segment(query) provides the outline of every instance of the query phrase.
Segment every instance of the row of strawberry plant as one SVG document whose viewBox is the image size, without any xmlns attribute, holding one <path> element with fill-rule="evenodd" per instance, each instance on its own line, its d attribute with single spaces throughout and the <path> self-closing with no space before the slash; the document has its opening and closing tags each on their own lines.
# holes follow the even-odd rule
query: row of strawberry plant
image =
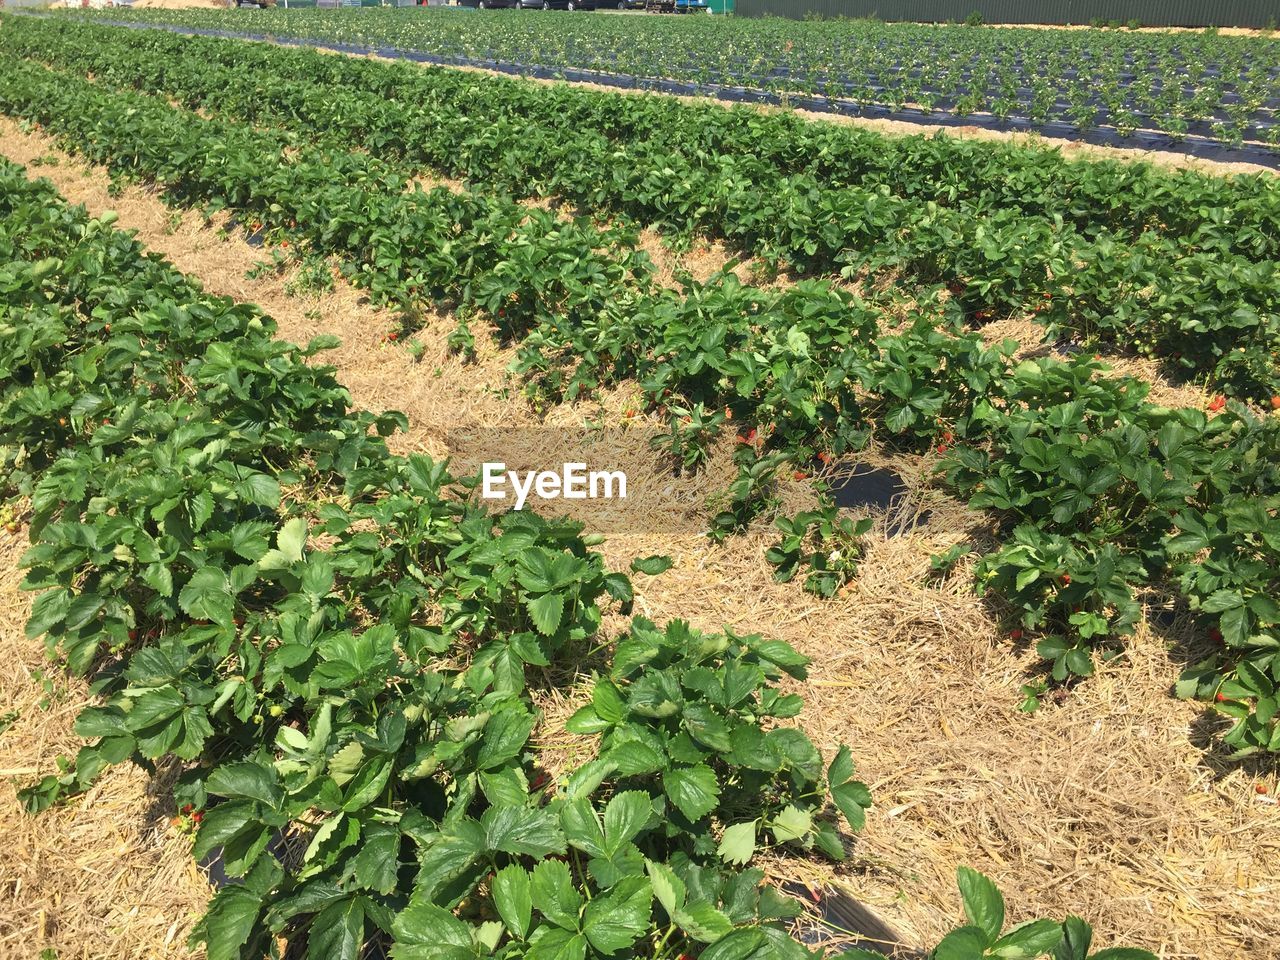
<svg viewBox="0 0 1280 960">
<path fill-rule="evenodd" d="M 522 22 L 501 15 L 460 20 L 440 11 L 382 11 L 357 18 L 326 12 L 291 13 L 275 10 L 252 27 L 279 36 L 425 51 L 434 55 L 500 63 L 521 72 L 585 69 L 623 76 L 637 86 L 653 80 L 746 87 L 811 106 L 814 99 L 861 107 L 912 108 L 917 118 L 939 111 L 962 116 L 978 113 L 1029 119 L 1033 124 L 1065 123 L 1083 130 L 1104 126 L 1128 133 L 1136 129 L 1161 129 L 1177 138 L 1189 133 L 1237 144 L 1244 141 L 1280 143 L 1275 129 L 1280 51 L 1274 39 L 1201 35 L 1123 34 L 1094 31 L 985 30 L 839 20 L 818 24 L 787 21 L 715 19 L 678 22 L 605 19 Z M 112 12 L 105 16 L 143 23 L 195 24 L 205 29 L 243 31 L 244 20 L 205 10 Z"/>
<path fill-rule="evenodd" d="M 590 956 L 811 956 L 778 926 L 799 909 L 746 867 L 757 849 L 791 846 L 844 857 L 834 809 L 860 829 L 870 799 L 845 748 L 827 766 L 803 732 L 775 721 L 797 715 L 801 699 L 774 686 L 783 672 L 803 678 L 805 659 L 784 643 L 635 620 L 600 669 L 591 700 L 567 726 L 594 742 L 594 758 L 552 786 L 538 768 L 532 691 L 598 639 L 602 598 L 630 601 L 629 579 L 606 571 L 577 526 L 518 513 L 495 517 L 468 503 L 444 468 L 423 457 L 393 458 L 371 429 L 387 433 L 404 419 L 353 412 L 329 369 L 304 363 L 326 340 L 302 350 L 272 339 L 272 323 L 253 309 L 209 296 L 105 222 L 60 204 L 47 184 L 31 185 L 9 164 L 0 169 L 6 282 L 1 449 L 16 456 L 5 481 L 32 498 L 26 588 L 40 591 L 27 630 L 75 672 L 92 674 L 103 703 L 81 711 L 76 730 L 91 741 L 68 768 L 22 793 L 33 810 L 88 784 L 110 763 L 180 761 L 175 803 L 200 813 L 193 854 L 218 859 L 233 882 L 219 891 L 196 932 L 213 958 L 275 955 L 274 934 L 305 940 L 308 957 L 359 957 L 368 936 L 390 935 L 393 957 Z"/>
<path fill-rule="evenodd" d="M 82 710 L 76 729 L 93 740 L 70 767 L 23 794 L 32 809 L 90 782 L 108 763 L 182 761 L 174 800 L 198 822 L 194 854 L 217 857 L 234 881 L 220 889 L 195 934 L 213 958 L 276 956 L 276 935 L 304 942 L 308 957 L 362 957 L 367 937 L 390 936 L 394 958 L 626 956 L 782 959 L 812 956 L 777 925 L 799 909 L 745 866 L 762 846 L 796 845 L 844 856 L 827 799 L 858 829 L 870 800 L 844 748 L 827 767 L 803 732 L 761 719 L 794 717 L 802 704 L 773 685 L 782 672 L 803 678 L 805 660 L 784 643 L 634 620 L 567 729 L 597 740 L 594 757 L 550 789 L 530 740 L 538 721 L 527 690 L 598 634 L 601 598 L 631 599 L 627 577 L 607 573 L 576 526 L 515 513 L 495 518 L 466 503 L 441 464 L 390 456 L 378 437 L 404 422 L 352 411 L 329 369 L 305 364 L 329 339 L 302 350 L 272 339 L 273 323 L 254 309 L 210 296 L 125 236 L 0 163 L 0 248 L 6 263 L 0 428 L 6 487 L 29 494 L 34 515 L 27 587 L 40 591 L 28 629 L 78 673 L 92 672 L 104 704 Z M 1038 921 L 1003 932 L 1004 903 L 988 880 L 962 869 L 959 878 L 970 923 L 942 941 L 937 955 L 1085 958 L 1091 934 L 1082 920 Z M 1134 960 L 1150 954 L 1114 948 L 1093 957 Z M 289 851 L 285 833 L 306 841 L 305 852 Z"/>
<path fill-rule="evenodd" d="M 907 333 L 877 340 L 873 313 L 822 283 L 804 283 L 780 294 L 743 287 L 729 274 L 686 288 L 683 297 L 668 291 L 641 293 L 592 269 L 568 303 L 540 276 L 547 251 L 530 251 L 528 234 L 514 235 L 522 254 L 499 256 L 491 273 L 466 246 L 470 243 L 498 244 L 488 232 L 471 242 L 451 227 L 445 233 L 460 259 L 442 264 L 414 264 L 402 275 L 398 259 L 376 259 L 384 278 L 365 259 L 355 277 L 384 290 L 412 279 L 429 290 L 471 290 L 469 304 L 489 307 L 504 334 L 521 336 L 518 365 L 538 394 L 569 398 L 623 378 L 639 379 L 649 404 L 669 420 L 669 449 L 678 461 L 693 467 L 730 420 L 744 423 L 737 479 L 728 491 L 729 503 L 712 521 L 713 534 L 727 537 L 769 508 L 780 469 L 808 470 L 811 458 L 858 450 L 874 429 L 898 445 L 922 447 L 936 440 L 991 446 L 1004 442 L 1001 425 L 983 413 L 1001 396 L 1018 402 L 1025 369 L 1009 370 L 1009 348 L 986 349 L 975 334 L 944 333 L 945 315 L 924 315 Z M 1024 608 L 1025 625 L 1043 631 L 1040 647 L 1060 679 L 1091 672 L 1093 650 L 1108 654 L 1133 626 L 1136 589 L 1166 580 L 1171 563 L 1146 562 L 1153 548 L 1143 529 L 1155 510 L 1193 504 L 1186 521 L 1209 517 L 1220 501 L 1212 492 L 1275 494 L 1272 474 L 1250 489 L 1248 472 L 1219 470 L 1142 500 L 1143 512 L 1113 532 L 1119 563 L 1102 576 L 1081 578 L 1065 603 L 1045 578 L 1021 570 L 994 584 Z M 107 131 L 56 110 L 48 114 L 116 154 L 127 145 L 129 161 L 187 182 L 201 172 L 189 165 L 169 175 L 173 144 L 159 135 L 158 117 L 177 125 L 184 138 L 217 130 L 251 139 L 255 135 L 180 113 L 155 100 L 69 87 L 29 66 L 30 86 L 43 78 L 56 102 L 95 102 L 108 114 L 128 103 L 122 124 Z M 1269 568 L 1254 557 L 1233 580 L 1184 578 L 1183 592 L 1208 615 L 1227 613 L 1218 590 L 1235 589 L 1235 610 L 1223 624 L 1228 649 L 1204 670 L 1198 692 L 1218 696 L 1217 683 L 1278 668 L 1266 650 L 1274 622 L 1263 598 L 1271 589 Z M 785 578 L 806 570 L 806 586 L 828 596 L 856 572 L 861 529 L 826 509 L 789 520 L 771 559 Z M 1064 438 L 1049 459 L 1037 452 L 1036 466 L 1020 478 L 1020 498 L 1059 497 L 1063 478 L 1080 487 L 1067 491 L 1080 512 L 1111 509 L 1135 476 L 1110 476 L 1106 483 L 1058 470 L 1088 438 Z M 1125 430 L 1141 478 L 1165 466 L 1154 450 L 1165 415 L 1147 414 L 1136 381 L 1107 382 L 1087 360 L 1048 366 L 1136 399 L 1137 407 L 1106 425 Z M 1057 545 L 1042 565 L 1077 565 L 1093 557 L 1104 532 L 1072 528 L 1064 516 L 1065 540 L 1040 516 L 1019 517 L 1014 503 L 974 495 L 974 502 L 1035 523 L 1031 533 L 1011 523 L 1011 549 L 1030 535 Z M 281 219 L 311 203 L 297 159 L 279 165 L 289 185 L 278 197 L 264 194 L 272 161 L 262 157 L 237 169 L 252 170 L 260 202 Z M 1243 724 L 1228 736 L 1238 749 L 1273 749 L 1275 725 L 1267 687 L 1254 683 L 1259 695 L 1245 699 Z M 1080 408 L 1044 398 L 1042 428 L 1078 424 Z M 378 235 L 406 236 L 393 220 L 367 224 Z M 1250 422 L 1251 414 L 1240 408 L 1215 419 L 1216 423 Z M 398 209 L 418 202 L 399 191 L 384 200 Z M 456 205 L 464 200 L 442 190 L 421 197 Z M 328 189 L 325 206 L 332 216 L 344 191 Z M 996 484 L 1001 466 L 986 463 L 982 477 Z M 1257 457 L 1244 439 L 1227 454 Z M 1274 443 L 1274 421 L 1258 429 L 1265 442 Z M 338 248 L 351 256 L 368 257 L 363 245 Z M 496 281 L 504 284 L 493 304 L 485 299 Z M 139 136 L 153 140 L 143 156 L 136 144 Z M 476 274 L 459 274 L 456 263 L 471 264 Z M 1182 541 L 1158 541 L 1166 554 Z M 1197 432 L 1192 446 L 1211 441 Z M 193 156 L 191 142 L 178 153 Z"/>
<path fill-rule="evenodd" d="M 50 38 L 47 25 L 23 26 L 37 34 L 14 48 L 147 89 L 162 89 L 197 105 L 268 122 L 284 122 L 317 133 L 345 133 L 377 151 L 472 174 L 511 189 L 528 189 L 530 166 L 566 173 L 552 188 L 595 208 L 619 210 L 647 219 L 693 216 L 677 226 L 703 225 L 753 249 L 763 249 L 814 269 L 892 267 L 925 282 L 946 280 L 974 323 L 998 311 L 1034 304 L 1036 315 L 1056 330 L 1069 329 L 1136 346 L 1190 372 L 1212 370 L 1225 389 L 1264 399 L 1280 389 L 1277 358 L 1276 264 L 1226 252 L 1218 232 L 1201 227 L 1189 237 L 1166 236 L 1156 231 L 1086 229 L 1008 209 L 991 211 L 987 199 L 944 206 L 857 186 L 821 191 L 813 174 L 785 177 L 753 196 L 734 186 L 750 169 L 706 177 L 666 151 L 671 142 L 649 136 L 637 140 L 630 156 L 617 156 L 615 143 L 582 132 L 552 147 L 550 133 L 498 135 L 454 102 L 452 117 L 384 99 L 385 89 L 362 92 L 379 70 L 384 84 L 399 74 L 387 66 L 361 63 L 339 92 L 324 83 L 279 82 L 245 90 L 227 78 L 248 67 L 237 58 L 298 58 L 295 75 L 332 70 L 346 59 L 295 52 L 252 50 L 234 42 L 99 36 L 92 42 Z M 211 61 L 229 60 L 224 70 L 186 70 L 176 44 L 204 42 Z M 636 172 L 604 182 L 574 174 L 584 164 Z M 483 132 L 474 148 L 458 140 L 459 125 Z M 1255 246 L 1266 234 L 1244 226 L 1238 238 Z M 582 149 L 589 140 L 604 141 L 600 150 Z M 672 171 L 655 180 L 646 170 Z M 142 59 L 136 51 L 150 47 L 154 55 Z"/>
<path fill-rule="evenodd" d="M 1059 215 L 1083 230 L 1128 230 L 1134 238 L 1147 229 L 1194 240 L 1195 249 L 1215 248 L 1262 258 L 1280 255 L 1280 235 L 1274 227 L 1280 212 L 1280 195 L 1271 176 L 1211 177 L 1191 171 L 1170 171 L 1140 163 L 1068 161 L 1054 151 L 947 138 L 888 137 L 861 129 L 798 120 L 793 114 L 763 115 L 754 111 L 675 102 L 667 98 L 619 96 L 560 85 L 546 86 L 449 70 L 315 54 L 311 51 L 73 23 L 24 20 L 17 28 L 20 36 L 41 38 L 33 49 L 51 53 L 76 35 L 158 55 L 193 48 L 227 66 L 289 70 L 292 76 L 432 109 L 459 145 L 456 157 L 437 150 L 434 161 L 457 164 L 454 172 L 468 172 L 467 156 L 486 142 L 493 162 L 520 138 L 550 128 L 562 139 L 584 137 L 578 148 L 586 168 L 605 170 L 587 133 L 624 147 L 640 141 L 660 143 L 670 153 L 683 146 L 689 162 L 730 157 L 762 163 L 740 168 L 751 177 L 810 173 L 826 185 L 886 186 L 895 195 L 932 199 L 945 206 L 958 199 L 980 200 L 983 207 L 1014 207 L 1028 214 Z M 572 165 L 567 171 L 533 166 L 533 185 L 569 195 L 583 179 Z M 96 56 L 94 63 L 105 78 L 137 67 Z M 463 107 L 473 120 L 469 127 L 451 121 Z M 482 139 L 485 125 L 498 125 Z M 616 174 L 629 175 L 623 163 Z"/>
</svg>

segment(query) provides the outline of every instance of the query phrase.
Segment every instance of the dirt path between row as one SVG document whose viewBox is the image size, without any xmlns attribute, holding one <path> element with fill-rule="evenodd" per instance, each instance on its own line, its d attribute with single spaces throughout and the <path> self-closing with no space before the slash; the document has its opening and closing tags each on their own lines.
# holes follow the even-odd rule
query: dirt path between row
<svg viewBox="0 0 1280 960">
<path fill-rule="evenodd" d="M 923 489 L 927 461 L 914 458 L 896 463 L 934 519 L 901 537 L 876 528 L 858 581 L 834 601 L 818 601 L 793 585 L 776 585 L 762 556 L 768 534 L 739 538 L 719 548 L 693 532 L 619 535 L 602 547 L 615 569 L 647 553 L 669 553 L 676 567 L 658 578 L 637 577 L 637 613 L 781 637 L 814 658 L 802 722 L 824 752 L 849 742 L 877 802 L 845 868 L 788 859 L 774 872 L 817 882 L 833 876 L 917 943 L 931 942 L 961 919 L 952 875 L 960 863 L 984 870 L 1006 891 L 1011 921 L 1076 912 L 1097 925 L 1099 946 L 1122 942 L 1156 950 L 1162 957 L 1210 960 L 1269 955 L 1280 936 L 1280 888 L 1273 868 L 1280 851 L 1280 806 L 1255 794 L 1253 773 L 1220 766 L 1205 749 L 1208 732 L 1199 707 L 1169 699 L 1168 687 L 1182 665 L 1169 651 L 1190 640 L 1181 621 L 1161 635 L 1144 625 L 1128 651 L 1061 703 L 1028 717 L 1016 709 L 1033 653 L 1008 642 L 992 612 L 974 596 L 966 570 L 941 581 L 928 580 L 929 556 L 983 529 L 983 519 Z M 345 286 L 315 299 L 290 296 L 288 275 L 246 279 L 245 273 L 268 254 L 192 213 L 175 213 L 147 190 L 131 186 L 111 197 L 107 175 L 69 158 L 46 138 L 2 120 L 0 152 L 53 181 L 68 200 L 120 213 L 119 224 L 218 294 L 258 303 L 280 323 L 280 336 L 300 343 L 321 332 L 338 334 L 344 345 L 327 356 L 360 406 L 404 409 L 412 424 L 395 448 L 445 455 L 448 433 L 460 425 L 511 428 L 538 424 L 505 367 L 512 356 L 477 339 L 481 356 L 469 365 L 450 355 L 444 342 L 454 318 L 435 315 L 421 335 L 422 360 L 382 338 L 395 321 Z M 168 826 L 162 791 L 138 770 L 121 768 L 70 807 L 29 819 L 18 812 L 11 789 L 0 792 L 0 849 L 8 851 L 0 861 L 0 953 L 55 947 L 60 957 L 172 957 L 202 905 L 207 888 L 186 854 L 186 841 Z M 57 676 L 54 705 L 40 710 L 43 645 L 22 638 L 27 598 L 16 590 L 17 542 L 0 532 L 0 696 L 20 717 L 0 738 L 0 770 L 47 771 L 55 754 L 75 751 L 71 722 L 86 688 Z M 633 400 L 623 388 L 589 405 L 551 410 L 545 422 L 570 426 L 590 415 L 618 425 Z"/>
</svg>

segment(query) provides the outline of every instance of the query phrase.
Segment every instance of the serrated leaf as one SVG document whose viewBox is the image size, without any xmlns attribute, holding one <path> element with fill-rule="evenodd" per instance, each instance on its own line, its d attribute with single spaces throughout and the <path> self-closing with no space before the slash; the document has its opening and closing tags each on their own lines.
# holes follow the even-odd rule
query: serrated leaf
<svg viewBox="0 0 1280 960">
<path fill-rule="evenodd" d="M 206 566 L 196 571 L 179 593 L 179 607 L 193 619 L 205 619 L 225 625 L 230 624 L 233 605 L 233 597 L 228 579 L 224 571 L 216 567 Z"/>
<path fill-rule="evenodd" d="M 727 827 L 724 831 L 717 852 L 721 859 L 727 863 L 743 865 L 749 862 L 755 851 L 756 839 L 756 821 L 748 821 Z"/>
<path fill-rule="evenodd" d="M 595 898 L 588 902 L 583 918 L 583 932 L 592 946 L 601 953 L 608 956 L 631 946 L 650 930 L 650 918 L 653 893 L 648 878 L 624 877 L 606 894 Z"/>
<path fill-rule="evenodd" d="M 277 536 L 277 548 L 287 562 L 294 563 L 301 561 L 308 533 L 307 522 L 302 518 L 292 518 L 282 526 Z"/>
<path fill-rule="evenodd" d="M 957 881 L 960 891 L 966 916 L 972 924 L 982 930 L 989 941 L 994 941 L 999 936 L 1005 920 L 1005 907 L 1003 897 L 990 879 L 976 871 L 966 867 L 958 867 L 957 872 Z"/>
<path fill-rule="evenodd" d="M 540 861 L 534 868 L 532 875 L 532 891 L 533 905 L 547 920 L 567 930 L 576 931 L 578 927 L 579 912 L 582 906 L 582 895 L 573 885 L 568 864 L 562 861 L 549 859 Z"/>
<path fill-rule="evenodd" d="M 308 960 L 359 960 L 364 942 L 365 916 L 361 897 L 351 897 L 326 906 L 312 919 L 308 932 L 307 955 Z"/>
<path fill-rule="evenodd" d="M 669 916 L 673 916 L 675 911 L 684 905 L 686 897 L 686 886 L 677 874 L 666 864 L 646 859 L 646 868 L 654 894 Z"/>
<path fill-rule="evenodd" d="M 667 555 L 652 555 L 647 557 L 634 559 L 630 566 L 632 572 L 645 574 L 651 576 L 656 576 L 673 567 L 673 560 Z"/>
<path fill-rule="evenodd" d="M 506 867 L 496 874 L 493 883 L 493 893 L 495 906 L 505 925 L 510 932 L 520 939 L 525 939 L 529 930 L 532 914 L 532 878 L 524 868 L 514 864 Z"/>
<path fill-rule="evenodd" d="M 558 593 L 546 593 L 527 601 L 526 606 L 534 625 L 538 632 L 545 636 L 552 636 L 559 628 L 563 617 L 564 607 L 564 597 Z"/>
<path fill-rule="evenodd" d="M 812 814 L 799 809 L 793 805 L 788 804 L 770 821 L 769 826 L 777 842 L 782 843 L 801 838 L 807 834 L 812 826 Z"/>
<path fill-rule="evenodd" d="M 695 766 L 669 769 L 663 775 L 664 791 L 679 810 L 691 821 L 697 821 L 715 808 L 719 796 L 720 788 L 714 772 L 703 763 Z"/>
</svg>

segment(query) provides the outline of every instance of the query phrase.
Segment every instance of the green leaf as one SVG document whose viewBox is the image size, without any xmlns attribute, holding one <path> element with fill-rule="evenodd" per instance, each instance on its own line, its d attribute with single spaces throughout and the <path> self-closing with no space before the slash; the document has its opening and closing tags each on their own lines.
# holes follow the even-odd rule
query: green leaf
<svg viewBox="0 0 1280 960">
<path fill-rule="evenodd" d="M 392 932 L 397 944 L 392 948 L 392 957 L 398 960 L 416 960 L 424 958 L 444 960 L 475 956 L 471 927 L 448 911 L 433 903 L 411 900 L 408 906 L 397 914 L 392 924 Z"/>
<path fill-rule="evenodd" d="M 25 634 L 28 639 L 36 639 L 63 621 L 72 604 L 72 597 L 69 591 L 60 587 L 48 590 L 38 596 L 33 603 L 30 617 L 25 628 Z"/>
<path fill-rule="evenodd" d="M 718 853 L 721 859 L 727 863 L 743 865 L 749 862 L 755 851 L 756 839 L 756 821 L 748 821 L 743 823 L 735 824 L 725 829 L 718 847 Z"/>
<path fill-rule="evenodd" d="M 249 941 L 261 911 L 261 896 L 242 885 L 228 885 L 219 891 L 209 905 L 206 915 L 201 922 L 200 929 L 204 936 L 208 960 L 240 960 L 242 947 Z"/>
<path fill-rule="evenodd" d="M 759 928 L 737 928 L 699 954 L 700 960 L 772 960 L 771 955 L 761 950 L 768 944 L 765 935 Z"/>
<path fill-rule="evenodd" d="M 529 930 L 532 914 L 532 880 L 528 872 L 520 866 L 512 864 L 496 873 L 493 884 L 493 893 L 495 906 L 505 925 L 510 932 L 519 939 L 526 939 Z"/>
<path fill-rule="evenodd" d="M 352 897 L 331 904 L 318 913 L 309 926 L 307 953 L 308 960 L 360 960 L 364 939 L 365 916 L 362 897 Z"/>
<path fill-rule="evenodd" d="M 642 830 L 653 814 L 653 807 L 649 795 L 642 791 L 628 791 L 615 795 L 607 804 L 604 813 L 605 856 L 612 857 L 618 852 Z"/>
<path fill-rule="evenodd" d="M 537 719 L 535 715 L 521 708 L 501 710 L 492 715 L 483 730 L 483 738 L 477 754 L 476 765 L 479 770 L 492 770 L 508 763 L 523 752 Z"/>
<path fill-rule="evenodd" d="M 842 745 L 828 767 L 827 777 L 830 784 L 836 786 L 843 784 L 853 776 L 854 770 L 854 765 L 850 749 L 847 745 Z"/>
<path fill-rule="evenodd" d="M 388 824 L 373 822 L 365 826 L 358 851 L 352 861 L 352 873 L 362 888 L 372 890 L 385 895 L 391 894 L 396 889 L 401 839 L 399 828 Z"/>
<path fill-rule="evenodd" d="M 712 769 L 703 763 L 695 766 L 670 769 L 663 774 L 663 784 L 666 794 L 680 811 L 691 821 L 697 821 L 715 808 L 720 791 L 717 779 Z"/>
<path fill-rule="evenodd" d="M 871 805 L 871 795 L 865 784 L 857 781 L 850 781 L 830 790 L 833 801 L 844 816 L 853 830 L 861 830 L 865 824 L 865 809 Z"/>
<path fill-rule="evenodd" d="M 586 938 L 581 934 L 562 929 L 541 926 L 535 933 L 533 941 L 525 956 L 526 960 L 585 960 L 588 946 Z"/>
<path fill-rule="evenodd" d="M 676 911 L 673 920 L 684 932 L 694 939 L 706 943 L 713 943 L 727 935 L 733 928 L 733 924 L 726 915 L 706 901 L 698 901 Z"/>
<path fill-rule="evenodd" d="M 593 947 L 604 955 L 611 955 L 632 945 L 649 931 L 653 893 L 649 880 L 641 877 L 624 877 L 606 895 L 598 896 L 587 904 L 583 919 L 583 932 Z"/>
<path fill-rule="evenodd" d="M 947 934 L 930 955 L 930 960 L 983 960 L 987 957 L 986 949 L 990 941 L 982 928 L 967 926 L 954 930 Z"/>
<path fill-rule="evenodd" d="M 999 937 L 1005 918 L 1005 907 L 1003 898 L 993 882 L 979 872 L 966 867 L 958 867 L 957 872 L 957 881 L 962 898 L 965 914 L 971 923 L 983 931 L 989 941 L 994 941 Z"/>
<path fill-rule="evenodd" d="M 566 841 L 555 812 L 548 808 L 507 807 L 490 807 L 481 818 L 486 847 L 511 854 L 545 857 L 553 853 L 562 854 L 566 851 Z"/>
<path fill-rule="evenodd" d="M 769 825 L 776 840 L 781 843 L 801 838 L 807 834 L 812 826 L 812 815 L 795 807 L 789 803 L 773 818 Z"/>
<path fill-rule="evenodd" d="M 293 518 L 286 522 L 280 530 L 277 537 L 277 548 L 287 561 L 294 563 L 301 561 L 308 533 L 307 522 L 302 518 Z"/>
<path fill-rule="evenodd" d="M 578 709 L 566 722 L 566 730 L 571 733 L 582 735 L 592 735 L 608 729 L 611 724 L 599 716 L 592 705 L 587 705 Z"/>
<path fill-rule="evenodd" d="M 646 868 L 654 894 L 669 916 L 674 916 L 675 911 L 684 905 L 686 897 L 686 887 L 682 880 L 667 864 L 646 859 Z"/>
<path fill-rule="evenodd" d="M 527 601 L 526 605 L 536 630 L 545 636 L 552 636 L 559 628 L 563 617 L 564 607 L 564 597 L 558 593 L 546 593 Z"/>
<path fill-rule="evenodd" d="M 593 857 L 606 857 L 604 830 L 593 804 L 585 798 L 564 802 L 560 807 L 561 822 L 567 840 L 571 845 Z"/>
<path fill-rule="evenodd" d="M 212 566 L 205 566 L 196 571 L 179 593 L 179 607 L 194 619 L 205 619 L 225 625 L 230 624 L 233 605 L 233 598 L 228 578 L 223 570 Z"/>
<path fill-rule="evenodd" d="M 626 708 L 621 694 L 616 686 L 608 678 L 600 677 L 595 683 L 592 693 L 592 706 L 596 715 L 602 720 L 610 724 L 620 723 L 626 716 Z"/>
<path fill-rule="evenodd" d="M 673 566 L 673 560 L 667 555 L 652 555 L 647 557 L 634 559 L 630 566 L 632 572 L 645 574 L 651 576 L 659 575 Z"/>
<path fill-rule="evenodd" d="M 1061 924 L 1051 920 L 1036 920 L 1016 927 L 993 944 L 990 950 L 1003 960 L 1031 960 L 1045 955 L 1056 949 L 1063 938 L 1063 930 Z"/>
<path fill-rule="evenodd" d="M 206 790 L 216 795 L 227 797 L 243 797 L 257 800 L 273 808 L 278 808 L 283 798 L 283 793 L 277 782 L 274 769 L 265 768 L 253 762 L 241 762 L 217 767 L 206 780 Z"/>
<path fill-rule="evenodd" d="M 1077 916 L 1069 915 L 1062 925 L 1062 939 L 1053 952 L 1054 960 L 1086 960 L 1092 940 L 1093 932 L 1089 924 Z"/>
<path fill-rule="evenodd" d="M 533 868 L 532 883 L 533 906 L 549 921 L 567 930 L 577 931 L 580 911 L 582 906 L 582 895 L 573 885 L 568 864 L 559 860 L 542 860 Z"/>
</svg>

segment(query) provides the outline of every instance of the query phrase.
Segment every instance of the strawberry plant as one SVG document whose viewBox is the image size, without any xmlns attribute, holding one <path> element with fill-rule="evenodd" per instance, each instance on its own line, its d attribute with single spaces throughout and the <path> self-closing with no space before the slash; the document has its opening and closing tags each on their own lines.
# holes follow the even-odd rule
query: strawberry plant
<svg viewBox="0 0 1280 960">
<path fill-rule="evenodd" d="M 95 402 L 93 427 L 29 470 L 20 456 L 12 480 L 29 488 L 33 514 L 26 586 L 39 592 L 27 630 L 75 672 L 96 671 L 99 703 L 81 711 L 76 730 L 90 742 L 20 797 L 34 811 L 85 788 L 111 763 L 177 761 L 176 807 L 191 814 L 196 858 L 217 860 L 228 877 L 193 934 L 213 959 L 275 955 L 279 936 L 315 957 L 355 959 L 370 938 L 401 957 L 578 955 L 667 957 L 682 949 L 810 957 L 782 928 L 799 906 L 764 886 L 754 849 L 784 845 L 843 857 L 840 821 L 857 831 L 871 799 L 845 748 L 826 766 L 811 741 L 787 723 L 802 703 L 773 684 L 783 672 L 802 677 L 805 660 L 786 644 L 753 637 L 699 635 L 678 621 L 664 629 L 638 619 L 619 641 L 599 643 L 602 601 L 629 602 L 629 579 L 606 570 L 577 525 L 521 513 L 493 517 L 471 502 L 443 466 L 421 456 L 391 457 L 381 439 L 404 419 L 353 411 L 329 369 L 306 362 L 327 340 L 303 350 L 274 340 L 270 319 L 207 294 L 126 238 L 0 165 L 4 249 L 39 257 L 43 243 L 63 253 L 47 270 L 10 260 L 5 307 L 58 319 L 61 356 L 39 337 L 6 337 L 2 445 L 9 452 L 43 436 L 52 412 L 36 402 L 103 342 L 123 355 L 113 381 L 143 388 Z M 612 650 L 588 707 L 569 725 L 599 736 L 598 756 L 549 790 L 531 742 L 541 722 L 528 692 L 589 645 Z M 104 301 L 52 297 L 93 278 L 61 269 L 93 265 Z M 299 857 L 284 853 L 285 833 L 306 843 Z M 647 558 L 637 568 L 660 572 L 663 558 Z M 282 482 L 303 492 L 285 502 Z"/>
<path fill-rule="evenodd" d="M 855 520 L 849 517 L 840 517 L 834 504 L 818 510 L 802 512 L 792 517 L 778 517 L 774 524 L 784 534 L 781 542 L 767 551 L 766 559 L 777 568 L 773 577 L 780 582 L 788 582 L 802 571 L 807 571 L 804 582 L 805 589 L 824 597 L 831 597 L 855 576 L 863 551 L 861 539 L 872 527 L 875 518 L 866 517 Z"/>
<path fill-rule="evenodd" d="M 1001 958 L 1024 960 L 1046 957 L 1056 960 L 1154 960 L 1154 954 L 1144 950 L 1125 947 L 1114 947 L 1092 952 L 1093 929 L 1079 917 L 1071 916 L 1060 922 L 1046 919 L 1024 922 L 1006 930 L 1006 904 L 996 885 L 987 877 L 967 867 L 961 867 L 955 872 L 967 923 L 946 935 L 929 954 L 930 960 L 997 960 Z M 857 960 L 878 960 L 882 955 L 871 951 L 856 949 L 847 954 Z"/>
<path fill-rule="evenodd" d="M 254 22 L 254 30 L 307 42 L 336 42 L 364 50 L 396 49 L 424 53 L 441 62 L 497 67 L 512 72 L 552 71 L 584 80 L 618 75 L 631 86 L 652 87 L 672 78 L 718 87 L 746 88 L 775 102 L 803 96 L 847 111 L 876 105 L 899 111 L 909 104 L 930 112 L 1028 118 L 1038 125 L 1073 122 L 1085 130 L 1104 128 L 1130 137 L 1136 129 L 1165 131 L 1177 139 L 1190 135 L 1234 145 L 1276 143 L 1271 105 L 1276 93 L 1277 52 L 1268 38 L 1182 33 L 1013 29 L 990 30 L 871 21 L 772 22 L 773 18 L 703 19 L 678 22 L 597 18 L 586 24 L 555 19 L 517 25 L 506 17 L 479 17 L 461 21 L 436 11 L 383 10 L 355 21 L 339 12 L 273 10 Z M 241 32 L 245 24 L 205 10 L 111 10 L 104 16 L 133 23 Z"/>
</svg>

